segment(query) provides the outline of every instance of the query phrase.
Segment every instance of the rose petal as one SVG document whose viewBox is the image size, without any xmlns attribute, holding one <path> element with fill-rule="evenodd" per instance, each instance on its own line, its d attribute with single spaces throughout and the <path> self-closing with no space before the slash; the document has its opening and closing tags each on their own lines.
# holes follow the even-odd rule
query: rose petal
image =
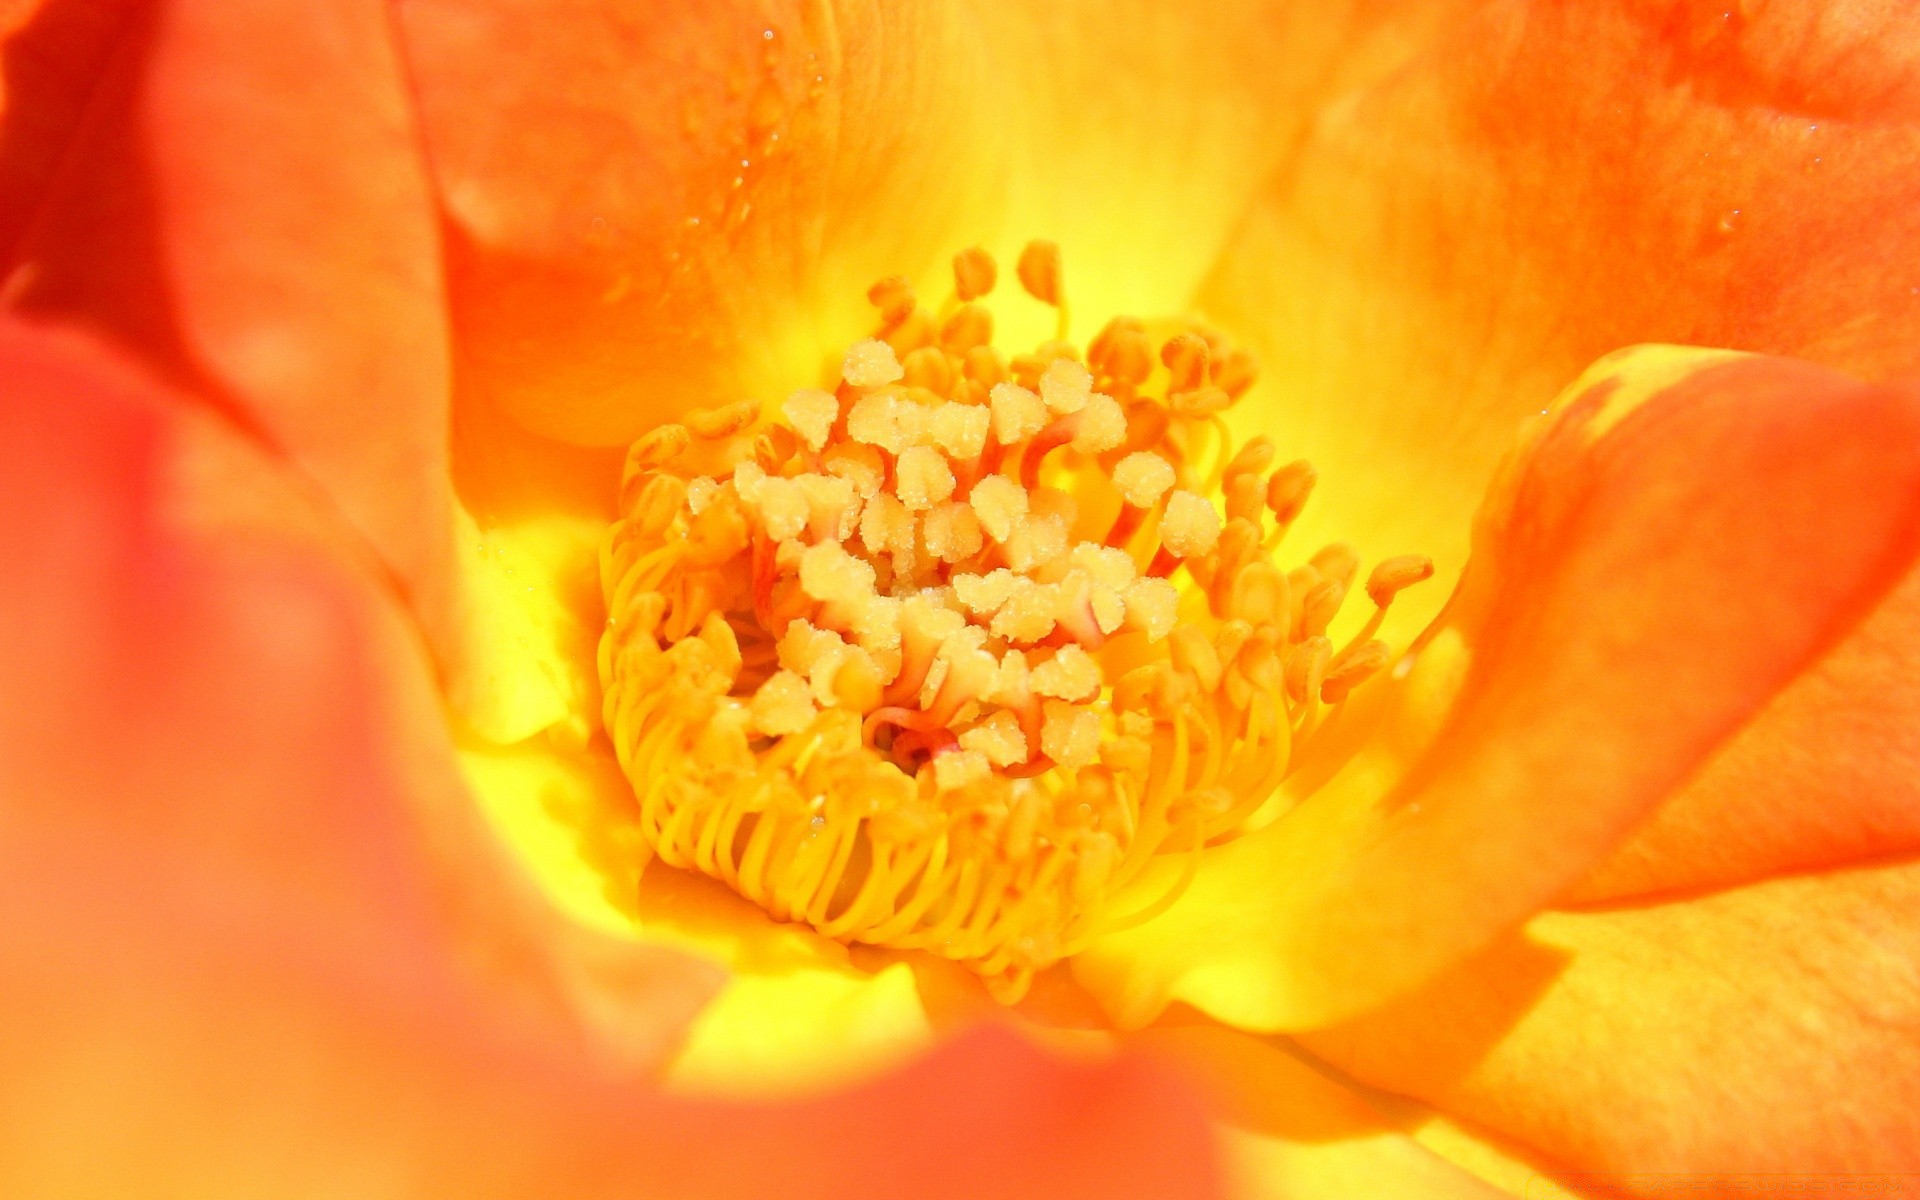
<svg viewBox="0 0 1920 1200">
<path fill-rule="evenodd" d="M 1027 5 L 715 3 L 622 5 L 584 0 L 527 8 L 494 0 L 409 0 L 400 10 L 432 161 L 451 224 L 451 284 L 461 350 L 476 389 L 537 431 L 588 444 L 620 444 L 672 413 L 756 394 L 769 399 L 808 384 L 875 320 L 863 293 L 880 276 L 909 274 L 930 308 L 951 294 L 950 255 L 977 241 L 1001 256 L 1000 297 L 1015 293 L 1013 258 L 1030 237 L 1062 244 L 1069 292 L 1083 338 L 1121 307 L 1156 315 L 1179 310 L 1308 108 L 1362 38 L 1414 4 L 1271 6 L 1237 0 L 1189 11 L 1136 2 Z M 1018 299 L 998 310 L 1035 338 L 1051 325 Z"/>
<path fill-rule="evenodd" d="M 201 383 L 204 396 L 318 482 L 392 570 L 450 658 L 455 619 L 447 442 L 449 356 L 435 219 L 383 3 L 268 0 L 171 0 L 112 18 L 115 8 L 53 0 L 9 40 L 8 141 L 0 177 L 16 187 L 0 228 L 18 229 L 7 244 L 5 297 L 15 310 L 73 318 L 104 332 L 176 378 Z"/>
<path fill-rule="evenodd" d="M 1465 6 L 1405 68 L 1324 108 L 1297 154 L 1274 174 L 1198 300 L 1205 312 L 1257 342 L 1272 384 L 1250 400 L 1247 419 L 1320 467 L 1321 484 L 1298 529 L 1302 545 L 1347 539 L 1369 558 L 1418 550 L 1436 558 L 1439 585 L 1404 598 L 1388 628 L 1413 633 L 1428 619 L 1467 558 L 1466 523 L 1517 419 L 1541 409 L 1584 364 L 1617 347 L 1650 341 L 1710 345 L 1806 358 L 1878 380 L 1920 370 L 1920 289 L 1908 268 L 1920 243 L 1920 177 L 1912 170 L 1920 96 L 1914 82 L 1920 32 L 1901 9 L 1872 0 L 1777 0 L 1761 5 L 1665 0 L 1602 0 L 1568 5 L 1511 2 Z"/>
<path fill-rule="evenodd" d="M 1129 1021 L 1148 1016 L 1171 995 L 1245 1028 L 1313 1027 L 1371 1006 L 1421 982 L 1567 889 L 1778 690 L 1840 638 L 1909 569 L 1920 534 L 1920 402 L 1908 391 L 1865 386 L 1804 363 L 1652 349 L 1612 356 L 1575 385 L 1495 483 L 1481 516 L 1475 559 L 1450 608 L 1438 672 L 1452 676 L 1459 646 L 1470 662 L 1433 749 L 1403 776 L 1365 774 L 1307 801 L 1270 829 L 1213 853 L 1190 892 L 1167 914 L 1082 957 L 1079 973 Z"/>
<path fill-rule="evenodd" d="M 1381 1011 L 1307 1038 L 1313 1049 L 1369 1083 L 1421 1098 L 1539 1148 L 1565 1164 L 1636 1191 L 1671 1190 L 1676 1172 L 1700 1180 L 1737 1174 L 1781 1174 L 1808 1181 L 1843 1174 L 1854 1187 L 1874 1186 L 1876 1175 L 1920 1171 L 1920 920 L 1920 869 L 1910 863 L 1773 881 L 1673 904 L 1589 914 L 1549 914 Z"/>
<path fill-rule="evenodd" d="M 350 534 L 243 442 L 81 339 L 0 325 L 0 366 L 9 390 L 5 512 L 13 565 L 4 599 L 6 624 L 43 635 L 11 642 L 4 654 L 7 812 L 25 828 L 72 823 L 114 834 L 136 834 L 147 851 L 298 896 L 303 913 L 364 934 L 440 942 L 483 961 L 490 976 L 567 1024 L 599 1027 L 633 1061 L 659 1061 L 718 982 L 715 971 L 652 947 L 612 941 L 563 923 L 485 827 L 455 772 L 438 702 L 419 646 Z"/>
<path fill-rule="evenodd" d="M 1218 1194 L 1211 1133 L 1178 1083 L 1134 1060 L 1068 1067 L 999 1032 L 979 1031 L 900 1073 L 852 1091 L 777 1106 L 687 1102 L 607 1078 L 600 1064 L 502 1028 L 497 1000 L 452 985 L 428 946 L 341 944 L 279 895 L 250 896 L 128 847 L 85 840 L 7 844 L 0 879 L 0 981 L 9 1036 L 0 1048 L 0 1184 L 11 1194 L 57 1197 L 115 1194 L 233 1198 L 287 1193 L 577 1197 L 638 1194 L 667 1198 L 1012 1197 L 1206 1197 Z"/>
<path fill-rule="evenodd" d="M 1570 903 L 1601 903 L 1659 892 L 1729 886 L 1787 872 L 1820 869 L 1907 854 L 1920 848 L 1920 574 L 1910 574 L 1849 638 L 1780 693 L 1687 784 L 1574 890 Z"/>
</svg>

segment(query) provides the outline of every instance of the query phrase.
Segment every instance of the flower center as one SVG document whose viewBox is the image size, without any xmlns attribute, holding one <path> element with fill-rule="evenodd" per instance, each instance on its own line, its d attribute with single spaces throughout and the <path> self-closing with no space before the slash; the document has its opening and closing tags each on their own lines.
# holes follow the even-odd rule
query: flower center
<svg viewBox="0 0 1920 1200">
<path fill-rule="evenodd" d="M 1254 359 L 1206 328 L 1179 330 L 1156 347 L 1140 320 L 1114 319 L 1082 353 L 1070 343 L 1057 249 L 1037 241 L 1021 257 L 1017 274 L 1028 293 L 1059 310 L 1059 337 L 1010 360 L 992 345 L 995 262 L 977 248 L 955 258 L 956 295 L 936 320 L 897 277 L 871 289 L 882 327 L 847 351 L 836 390 L 798 390 L 772 413 L 742 401 L 652 431 L 632 446 L 602 567 L 610 620 L 599 651 L 606 727 L 640 802 L 642 836 L 662 861 L 719 879 L 779 919 L 803 922 L 832 938 L 938 953 L 976 969 L 1004 1000 L 1019 997 L 1034 973 L 1148 911 L 1116 915 L 1107 902 L 1161 852 L 1188 853 L 1239 829 L 1286 777 L 1297 744 L 1388 659 L 1374 632 L 1397 591 L 1432 574 L 1428 559 L 1408 555 L 1378 563 L 1364 585 L 1378 612 L 1341 648 L 1326 633 L 1357 579 L 1358 557 L 1339 543 L 1284 571 L 1274 553 L 1316 482 L 1308 462 L 1280 464 L 1264 436 L 1234 448 L 1221 415 L 1256 381 Z"/>
</svg>

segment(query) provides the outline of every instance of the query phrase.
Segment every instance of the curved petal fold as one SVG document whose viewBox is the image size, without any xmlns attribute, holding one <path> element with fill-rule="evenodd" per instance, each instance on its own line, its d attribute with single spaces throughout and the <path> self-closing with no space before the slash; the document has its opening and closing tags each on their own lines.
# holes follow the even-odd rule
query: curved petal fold
<svg viewBox="0 0 1920 1200">
<path fill-rule="evenodd" d="M 483 821 L 458 777 L 421 643 L 378 581 L 376 565 L 328 507 L 241 439 L 78 336 L 0 324 L 0 370 L 9 385 L 5 513 L 11 570 L 3 610 L 10 627 L 39 631 L 0 652 L 4 826 L 25 835 L 85 834 L 227 882 L 239 903 L 264 888 L 303 917 L 379 952 L 396 942 L 432 944 L 508 993 L 539 1022 L 606 1039 L 605 1048 L 635 1066 L 660 1062 L 719 981 L 713 969 L 649 946 L 597 936 L 562 921 Z"/>
<path fill-rule="evenodd" d="M 47 0 L 6 42 L 8 105 L 0 175 L 10 186 L 1 217 L 7 307 L 84 323 L 195 390 L 256 438 L 312 478 L 375 551 L 451 662 L 458 620 L 447 443 L 450 359 L 435 216 L 386 7 L 377 0 L 175 0 L 139 5 Z"/>
<path fill-rule="evenodd" d="M 1920 537 L 1920 398 L 1909 390 L 1867 386 L 1805 363 L 1655 347 L 1623 352 L 1594 366 L 1531 431 L 1491 489 L 1477 525 L 1475 557 L 1436 633 L 1402 685 L 1417 696 L 1430 669 L 1446 678 L 1444 716 L 1401 776 L 1358 767 L 1263 831 L 1210 854 L 1192 888 L 1165 917 L 1112 939 L 1081 960 L 1080 972 L 1126 1021 L 1148 1016 L 1171 996 L 1248 1028 L 1315 1027 L 1361 1011 L 1419 984 L 1564 893 L 1783 687 L 1846 635 L 1911 568 Z"/>
<path fill-rule="evenodd" d="M 1910 573 L 1844 642 L 1787 686 L 1636 832 L 1573 890 L 1567 903 L 1610 904 L 1629 898 L 1728 886 L 1795 871 L 1817 870 L 1908 855 L 1920 849 L 1920 573 Z"/>
</svg>

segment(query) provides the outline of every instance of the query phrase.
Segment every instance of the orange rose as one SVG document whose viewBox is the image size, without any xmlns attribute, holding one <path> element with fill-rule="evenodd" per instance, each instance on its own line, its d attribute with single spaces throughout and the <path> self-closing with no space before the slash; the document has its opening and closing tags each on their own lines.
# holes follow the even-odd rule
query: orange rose
<svg viewBox="0 0 1920 1200">
<path fill-rule="evenodd" d="M 1071 1195 L 1645 1193 L 1784 1175 L 1897 1185 L 1916 1167 L 1915 734 L 1920 397 L 1908 386 L 1920 290 L 1906 281 L 1914 37 L 1903 17 L 1862 6 L 1382 4 L 1067 7 L 527 4 L 488 0 L 27 0 L 7 6 L 0 218 L 7 254 L 0 524 L 11 563 L 0 664 L 0 1174 L 10 1194 Z M 937 298 L 954 250 L 978 242 L 1007 264 L 1032 236 L 1056 239 L 1080 344 L 1122 314 L 1228 330 L 1264 363 L 1226 423 L 1318 468 L 1307 509 L 1274 492 L 1272 545 L 1352 544 L 1307 582 L 1360 590 L 1353 561 L 1429 553 L 1437 579 L 1335 618 L 1327 646 L 1383 644 L 1363 684 L 1295 687 L 1286 765 L 1273 710 L 1228 699 L 1285 784 L 1218 788 L 1214 766 L 1155 767 L 1167 808 L 1222 790 L 1233 828 L 1190 822 L 1093 914 L 1017 1005 L 993 1000 L 951 939 L 904 952 L 822 938 L 833 890 L 787 925 L 672 858 L 649 801 L 653 775 L 705 779 L 712 764 L 602 729 L 601 629 L 635 614 L 598 555 L 633 490 L 626 443 L 692 410 L 839 381 L 843 408 L 880 387 L 822 369 L 875 327 L 866 285 L 893 274 Z M 1206 637 L 1244 601 L 1200 596 L 1221 560 L 1171 542 L 1149 569 L 1176 580 Z M 1049 338 L 1054 316 L 1004 287 L 991 298 L 1003 347 Z M 1150 398 L 1229 383 L 1217 343 L 1186 369 L 1170 348 Z M 1184 431 L 1157 443 L 1199 495 L 1209 445 Z M 872 740 L 861 750 L 914 768 L 939 738 Z M 1092 918 L 1160 898 L 1172 903 L 1128 929 Z M 1076 471 L 1128 448 L 1094 439 L 1067 453 Z M 1284 616 L 1266 680 L 1305 643 Z M 1152 755 L 1185 734 L 1148 707 Z M 918 362 L 959 377 L 953 341 Z"/>
</svg>

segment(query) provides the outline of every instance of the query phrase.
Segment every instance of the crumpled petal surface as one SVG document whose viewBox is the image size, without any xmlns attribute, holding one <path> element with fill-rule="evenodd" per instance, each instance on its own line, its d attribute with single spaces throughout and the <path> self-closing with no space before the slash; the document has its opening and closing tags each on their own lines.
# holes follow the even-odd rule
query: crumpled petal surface
<svg viewBox="0 0 1920 1200">
<path fill-rule="evenodd" d="M 1359 777 L 1309 799 L 1270 828 L 1217 851 L 1167 916 L 1110 939 L 1076 964 L 1124 1023 L 1147 1018 L 1174 997 L 1248 1029 L 1307 1028 L 1349 1016 L 1422 982 L 1556 897 L 1587 871 L 1783 686 L 1850 631 L 1910 568 L 1920 537 L 1920 399 L 1908 390 L 1867 386 L 1801 362 L 1653 348 L 1623 352 L 1596 365 L 1531 432 L 1492 487 L 1478 522 L 1475 557 L 1437 637 L 1441 673 L 1461 678 L 1427 751 L 1398 778 Z"/>
<path fill-rule="evenodd" d="M 2 612 L 11 628 L 42 632 L 0 646 L 0 977 L 8 1039 L 0 1055 L 0 1178 L 10 1194 L 93 1196 L 104 1186 L 155 1196 L 266 1195 L 297 1188 L 368 1195 L 646 1194 L 687 1196 L 965 1196 L 1002 1186 L 1012 1195 L 1213 1194 L 1211 1135 L 1183 1091 L 1134 1060 L 1071 1068 L 991 1031 L 855 1092 L 773 1107 L 668 1100 L 631 1075 L 670 1047 L 714 982 L 711 970 L 670 952 L 626 943 L 592 958 L 478 832 L 470 801 L 435 789 L 453 778 L 443 731 L 413 707 L 426 693 L 426 669 L 325 508 L 312 505 L 224 430 L 73 335 L 0 327 L 0 367 L 11 389 L 0 419 L 0 517 L 13 560 Z M 628 1035 L 612 1044 L 594 1016 Z"/>
</svg>

